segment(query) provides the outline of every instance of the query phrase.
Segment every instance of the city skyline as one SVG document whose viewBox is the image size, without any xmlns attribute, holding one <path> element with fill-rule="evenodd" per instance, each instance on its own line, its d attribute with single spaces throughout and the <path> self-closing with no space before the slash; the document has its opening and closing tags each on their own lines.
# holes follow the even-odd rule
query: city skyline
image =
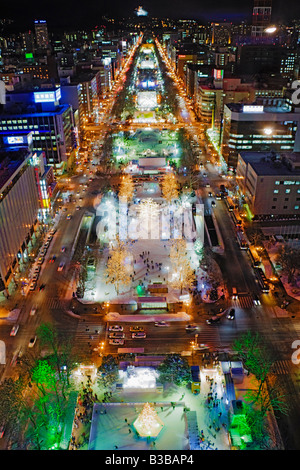
<svg viewBox="0 0 300 470">
<path fill-rule="evenodd" d="M 88 1 L 83 12 L 81 5 L 68 0 L 62 4 L 56 0 L 51 5 L 51 9 L 35 0 L 30 0 L 26 3 L 20 2 L 17 8 L 6 3 L 1 10 L 1 17 L 11 19 L 16 22 L 16 27 L 24 26 L 24 29 L 32 28 L 34 19 L 45 19 L 50 26 L 54 27 L 73 26 L 92 26 L 96 23 L 100 22 L 102 16 L 106 16 L 118 19 L 135 16 L 135 10 L 140 4 L 133 0 L 126 2 L 126 5 L 120 0 L 115 1 L 112 6 L 104 5 L 93 0 Z M 181 0 L 174 0 L 171 10 L 168 1 L 155 0 L 151 1 L 140 2 L 147 12 L 149 18 L 154 17 L 175 19 L 192 19 L 205 22 L 214 21 L 227 21 L 232 22 L 247 21 L 251 21 L 253 4 L 251 0 L 241 3 L 237 0 L 226 1 L 225 3 L 220 0 L 216 0 L 210 5 L 201 6 L 197 0 L 188 0 L 184 2 Z M 287 22 L 297 18 L 297 2 L 293 1 L 289 3 L 289 9 L 287 9 L 283 0 L 273 0 L 272 11 L 272 18 L 274 22 Z"/>
</svg>

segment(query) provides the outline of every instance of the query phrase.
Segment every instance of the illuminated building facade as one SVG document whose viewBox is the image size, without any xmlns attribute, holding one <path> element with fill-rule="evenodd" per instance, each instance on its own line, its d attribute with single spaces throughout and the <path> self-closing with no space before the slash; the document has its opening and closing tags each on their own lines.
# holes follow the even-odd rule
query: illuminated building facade
<svg viewBox="0 0 300 470">
<path fill-rule="evenodd" d="M 38 213 L 40 206 L 39 202 L 35 170 L 32 164 L 32 158 L 33 154 L 28 148 L 28 142 L 26 142 L 26 136 L 24 135 L 12 135 L 2 139 L 2 148 L 0 151 L 0 291 L 7 289 L 16 272 L 18 271 L 20 265 L 27 260 L 29 253 L 32 239 L 38 224 Z"/>
<path fill-rule="evenodd" d="M 271 21 L 272 7 L 272 0 L 254 0 L 254 4 L 252 18 L 252 29 L 251 33 L 252 37 L 256 38 L 260 38 L 265 36 L 265 32 L 266 28 L 270 25 Z"/>
<path fill-rule="evenodd" d="M 300 219 L 300 153 L 288 153 L 275 156 L 269 152 L 240 152 L 238 156 L 237 171 L 237 181 L 252 214 L 258 219 L 263 219 L 267 218 L 274 221 L 282 219 Z"/>
<path fill-rule="evenodd" d="M 45 20 L 35 20 L 35 29 L 36 43 L 38 48 L 45 49 L 47 48 L 49 44 L 48 31 L 47 24 Z"/>
<path fill-rule="evenodd" d="M 279 107 L 265 107 L 260 105 L 226 104 L 224 109 L 221 146 L 222 154 L 229 169 L 235 169 L 237 165 L 238 154 L 242 151 L 256 151 L 295 152 L 300 151 L 300 112 L 292 112 L 292 108 L 287 105 Z"/>
<path fill-rule="evenodd" d="M 49 89 L 42 89 L 32 92 L 17 92 L 7 93 L 7 102 L 3 113 L 0 117 L 0 135 L 4 136 L 13 133 L 25 134 L 23 133 L 33 132 L 33 151 L 44 152 L 47 164 L 52 166 L 58 171 L 64 167 L 74 146 L 72 138 L 72 130 L 74 127 L 74 119 L 72 105 L 60 105 L 61 93 L 61 89 L 58 87 Z M 13 113 L 15 103 L 17 103 L 23 108 L 21 112 L 17 114 Z"/>
</svg>

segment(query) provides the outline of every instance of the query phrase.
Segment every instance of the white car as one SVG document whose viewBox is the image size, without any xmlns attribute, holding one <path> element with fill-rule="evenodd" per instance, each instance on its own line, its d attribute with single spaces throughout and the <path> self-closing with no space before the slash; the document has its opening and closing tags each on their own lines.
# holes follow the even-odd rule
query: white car
<svg viewBox="0 0 300 470">
<path fill-rule="evenodd" d="M 117 325 L 113 325 L 109 327 L 109 331 L 123 331 L 123 326 Z"/>
<path fill-rule="evenodd" d="M 125 333 L 121 332 L 111 332 L 109 335 L 109 339 L 124 339 L 125 337 Z"/>
<path fill-rule="evenodd" d="M 19 325 L 14 325 L 10 333 L 10 336 L 16 336 L 17 333 L 19 328 Z"/>
<path fill-rule="evenodd" d="M 146 338 L 146 333 L 144 332 L 135 332 L 137 333 L 132 333 L 132 337 L 133 339 L 136 338 Z"/>
<path fill-rule="evenodd" d="M 109 342 L 110 345 L 124 345 L 124 339 L 116 338 L 112 339 L 110 339 Z"/>
<path fill-rule="evenodd" d="M 35 306 L 33 306 L 30 311 L 30 316 L 34 316 L 37 310 L 37 307 Z"/>
<path fill-rule="evenodd" d="M 154 326 L 159 327 L 166 327 L 170 326 L 170 324 L 164 321 L 159 321 L 155 322 Z"/>
<path fill-rule="evenodd" d="M 35 345 L 37 338 L 37 336 L 33 336 L 35 337 L 31 338 L 28 344 L 28 347 L 31 348 Z"/>
<path fill-rule="evenodd" d="M 62 271 L 64 268 L 65 263 L 63 262 L 61 262 L 58 267 L 57 270 L 58 271 Z"/>
</svg>

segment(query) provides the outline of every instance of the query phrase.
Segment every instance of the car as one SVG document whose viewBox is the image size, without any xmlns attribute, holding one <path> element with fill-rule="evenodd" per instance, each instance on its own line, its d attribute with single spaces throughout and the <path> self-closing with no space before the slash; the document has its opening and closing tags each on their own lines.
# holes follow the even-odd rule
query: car
<svg viewBox="0 0 300 470">
<path fill-rule="evenodd" d="M 18 323 L 17 325 L 14 325 L 11 330 L 10 335 L 11 336 L 16 336 L 17 333 L 19 328 L 19 327 Z"/>
<path fill-rule="evenodd" d="M 112 325 L 109 327 L 109 331 L 123 331 L 123 326 L 117 325 Z"/>
<path fill-rule="evenodd" d="M 209 188 L 210 187 L 210 183 L 206 183 L 206 187 Z"/>
<path fill-rule="evenodd" d="M 146 333 L 144 332 L 140 332 L 142 331 L 138 332 L 132 333 L 132 335 L 131 335 L 133 339 L 136 338 L 146 338 Z"/>
<path fill-rule="evenodd" d="M 219 200 L 223 199 L 222 198 L 221 194 L 219 193 L 216 194 L 216 199 Z"/>
<path fill-rule="evenodd" d="M 66 218 L 68 219 L 66 220 L 70 220 L 72 217 L 71 213 L 70 215 L 69 213 Z"/>
<path fill-rule="evenodd" d="M 113 332 L 109 333 L 109 339 L 117 338 L 120 339 L 125 338 L 125 333 L 121 332 Z"/>
<path fill-rule="evenodd" d="M 37 281 L 39 277 L 39 273 L 35 273 L 32 277 L 32 281 Z"/>
<path fill-rule="evenodd" d="M 55 259 L 56 261 L 56 256 L 54 255 L 50 257 L 49 262 L 50 263 L 54 263 Z"/>
<path fill-rule="evenodd" d="M 67 251 L 66 250 L 66 247 L 64 246 L 62 246 L 60 251 L 63 252 Z"/>
<path fill-rule="evenodd" d="M 30 316 L 34 316 L 37 310 L 37 307 L 36 306 L 32 306 L 31 310 L 30 311 Z"/>
<path fill-rule="evenodd" d="M 47 250 L 49 246 L 50 242 L 49 244 L 49 241 L 45 241 L 47 242 L 44 244 L 44 249 L 46 249 Z"/>
<path fill-rule="evenodd" d="M 215 201 L 212 201 L 211 204 L 212 207 L 215 207 L 216 205 Z"/>
<path fill-rule="evenodd" d="M 116 338 L 112 339 L 110 339 L 109 342 L 110 345 L 124 345 L 124 339 Z"/>
<path fill-rule="evenodd" d="M 209 191 L 208 194 L 209 197 L 212 197 L 213 196 L 211 191 Z"/>
<path fill-rule="evenodd" d="M 216 316 L 214 316 L 211 318 L 206 320 L 206 323 L 210 325 L 213 324 L 219 323 L 221 320 L 221 318 Z"/>
<path fill-rule="evenodd" d="M 56 234 L 57 229 L 52 229 L 50 232 L 50 236 L 54 236 L 55 232 Z"/>
<path fill-rule="evenodd" d="M 235 309 L 233 308 L 231 309 L 230 310 L 227 316 L 228 319 L 233 320 L 235 319 Z"/>
<path fill-rule="evenodd" d="M 188 325 L 184 328 L 188 331 L 193 331 L 197 329 L 198 327 L 198 326 L 194 324 L 190 324 Z"/>
<path fill-rule="evenodd" d="M 36 266 L 33 271 L 35 273 L 40 273 L 41 269 L 41 267 L 40 266 Z"/>
<path fill-rule="evenodd" d="M 28 346 L 30 348 L 31 348 L 35 345 L 37 338 L 37 336 L 32 337 L 29 341 Z"/>
<path fill-rule="evenodd" d="M 57 270 L 58 271 L 60 272 L 61 271 L 64 269 L 65 263 L 63 262 L 61 262 L 58 267 Z"/>
<path fill-rule="evenodd" d="M 205 173 L 203 173 L 203 177 L 207 177 L 207 174 Z"/>
<path fill-rule="evenodd" d="M 159 327 L 166 327 L 170 326 L 170 324 L 164 321 L 159 321 L 155 322 L 154 326 Z"/>
<path fill-rule="evenodd" d="M 41 284 L 39 288 L 39 291 L 43 291 L 45 287 L 45 284 Z"/>
<path fill-rule="evenodd" d="M 36 287 L 37 283 L 38 282 L 35 281 L 31 282 L 29 289 L 30 291 L 34 291 Z"/>
<path fill-rule="evenodd" d="M 130 328 L 130 332 L 137 332 L 141 331 L 142 332 L 144 331 L 144 327 L 140 326 L 131 326 Z"/>
<path fill-rule="evenodd" d="M 254 305 L 261 305 L 261 303 L 258 296 L 254 296 L 253 299 Z"/>
<path fill-rule="evenodd" d="M 237 300 L 238 299 L 238 295 L 237 290 L 234 286 L 232 289 L 232 298 L 233 300 Z"/>
<path fill-rule="evenodd" d="M 40 256 L 37 261 L 38 266 L 39 265 L 42 265 L 44 261 L 44 257 L 42 256 Z"/>
<path fill-rule="evenodd" d="M 77 211 L 81 209 L 81 206 L 77 206 L 76 209 Z"/>
</svg>

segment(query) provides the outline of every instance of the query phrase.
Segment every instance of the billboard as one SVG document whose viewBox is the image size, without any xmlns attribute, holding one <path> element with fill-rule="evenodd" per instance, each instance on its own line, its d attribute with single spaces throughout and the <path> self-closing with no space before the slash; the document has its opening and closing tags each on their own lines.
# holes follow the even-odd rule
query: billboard
<svg viewBox="0 0 300 470">
<path fill-rule="evenodd" d="M 34 92 L 34 102 L 37 103 L 45 103 L 58 102 L 61 97 L 61 91 L 60 87 L 55 90 L 47 91 L 40 91 Z"/>
</svg>

